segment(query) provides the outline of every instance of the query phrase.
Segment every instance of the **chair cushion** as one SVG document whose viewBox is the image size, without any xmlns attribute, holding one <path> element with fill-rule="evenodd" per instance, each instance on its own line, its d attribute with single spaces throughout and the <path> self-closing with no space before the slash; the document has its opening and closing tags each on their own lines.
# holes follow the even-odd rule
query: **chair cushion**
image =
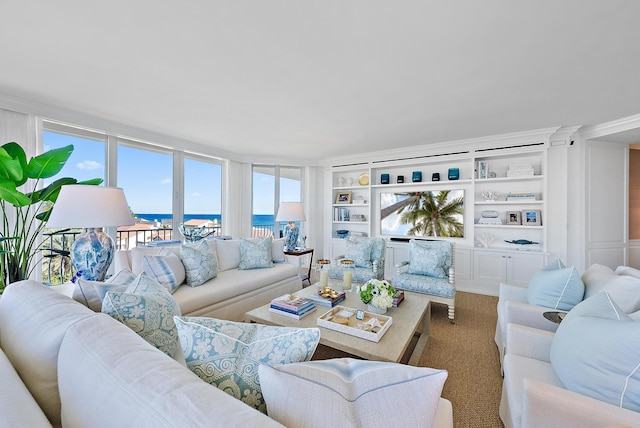
<svg viewBox="0 0 640 428">
<path fill-rule="evenodd" d="M 574 266 L 569 268 L 549 270 L 541 270 L 535 273 L 528 286 L 527 295 L 528 303 L 534 305 L 560 310 L 570 310 L 583 299 L 584 293 L 584 285 Z"/>
<path fill-rule="evenodd" d="M 618 275 L 609 267 L 597 264 L 592 264 L 581 277 L 585 285 L 585 299 L 593 296 L 601 290 L 607 290 L 614 302 L 627 314 L 640 310 L 640 278 L 626 274 Z"/>
<path fill-rule="evenodd" d="M 355 266 L 359 267 L 372 268 L 371 254 L 373 243 L 371 239 L 359 237 L 360 238 L 352 237 L 347 239 L 345 245 L 345 255 L 346 259 L 354 260 Z"/>
<path fill-rule="evenodd" d="M 181 315 L 180 308 L 166 288 L 143 272 L 138 277 L 124 292 L 108 291 L 103 302 L 102 312 L 112 317 L 130 328 L 151 344 L 168 355 L 173 357 L 178 345 L 178 334 L 172 317 Z"/>
<path fill-rule="evenodd" d="M 456 292 L 454 285 L 450 283 L 448 278 L 438 278 L 422 275 L 417 275 L 406 273 L 402 273 L 392 278 L 392 283 L 395 288 L 411 291 L 447 298 L 454 298 Z"/>
<path fill-rule="evenodd" d="M 206 240 L 201 240 L 194 243 L 182 244 L 180 256 L 185 269 L 187 284 L 193 287 L 201 285 L 210 279 L 216 277 L 218 272 L 218 259 L 213 245 L 209 244 Z"/>
<path fill-rule="evenodd" d="M 554 371 L 568 390 L 638 412 L 640 411 L 640 323 L 632 320 L 616 304 L 605 289 L 577 305 L 570 311 L 558 327 L 552 343 L 550 358 Z"/>
<path fill-rule="evenodd" d="M 239 248 L 240 246 L 240 262 L 238 268 L 244 270 L 262 268 L 269 268 L 273 267 L 272 244 L 272 237 L 268 237 L 256 242 L 246 239 L 240 239 Z"/>
<path fill-rule="evenodd" d="M 259 375 L 268 410 L 269 416 L 286 426 L 295 427 L 307 426 L 328 427 L 429 427 L 433 424 L 443 386 L 448 374 L 445 370 L 409 366 L 393 363 L 342 358 L 274 366 L 260 366 Z"/>
<path fill-rule="evenodd" d="M 294 328 L 235 322 L 210 318 L 190 317 L 174 317 L 178 329 L 181 347 L 186 360 L 187 367 L 202 379 L 266 414 L 266 408 L 258 375 L 258 368 L 262 365 L 278 365 L 296 362 L 308 361 L 314 353 L 320 338 L 320 331 L 316 328 Z"/>
<path fill-rule="evenodd" d="M 135 281 L 136 277 L 127 267 L 104 282 L 86 280 L 81 277 L 77 280 L 76 284 L 73 290 L 73 299 L 79 302 L 96 312 L 100 312 L 102 307 L 102 303 L 107 291 L 124 291 L 129 285 Z"/>
<path fill-rule="evenodd" d="M 448 267 L 446 263 L 451 256 L 451 246 L 448 242 L 442 241 L 430 241 L 410 240 L 410 244 L 409 255 L 410 259 L 408 272 L 412 274 L 423 275 L 439 278 L 448 278 Z"/>
</svg>

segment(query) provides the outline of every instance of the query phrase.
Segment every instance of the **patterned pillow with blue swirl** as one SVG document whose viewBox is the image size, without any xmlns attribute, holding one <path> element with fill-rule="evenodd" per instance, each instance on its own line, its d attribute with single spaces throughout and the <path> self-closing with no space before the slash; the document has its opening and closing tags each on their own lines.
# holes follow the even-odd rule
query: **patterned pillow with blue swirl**
<svg viewBox="0 0 640 428">
<path fill-rule="evenodd" d="M 240 258 L 239 269 L 243 270 L 261 268 L 268 268 L 273 267 L 272 250 L 272 238 L 268 237 L 256 242 L 245 239 L 240 239 L 239 243 L 240 249 Z"/>
</svg>

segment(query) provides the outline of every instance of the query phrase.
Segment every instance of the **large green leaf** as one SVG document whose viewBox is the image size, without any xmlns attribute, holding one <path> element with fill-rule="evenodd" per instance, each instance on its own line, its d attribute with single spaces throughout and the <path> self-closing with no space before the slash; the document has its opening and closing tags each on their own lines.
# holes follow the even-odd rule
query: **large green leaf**
<svg viewBox="0 0 640 428">
<path fill-rule="evenodd" d="M 14 142 L 10 142 L 0 147 L 0 177 L 6 178 L 13 181 L 18 187 L 26 182 L 27 178 L 25 173 L 27 164 L 26 159 L 26 155 L 21 146 Z"/>
<path fill-rule="evenodd" d="M 0 176 L 0 201 L 5 201 L 17 207 L 21 207 L 26 206 L 31 204 L 31 199 L 26 195 L 16 189 L 16 184 L 11 180 Z"/>
<path fill-rule="evenodd" d="M 49 201 L 54 202 L 56 201 L 62 186 L 72 184 L 77 184 L 77 180 L 73 178 L 64 177 L 54 181 L 44 188 L 33 192 L 27 195 L 31 199 L 32 203 L 35 203 L 43 201 Z"/>
<path fill-rule="evenodd" d="M 60 172 L 71 155 L 74 149 L 74 145 L 70 145 L 57 149 L 53 149 L 35 157 L 31 158 L 27 166 L 27 176 L 34 179 L 49 178 L 54 176 Z"/>
</svg>

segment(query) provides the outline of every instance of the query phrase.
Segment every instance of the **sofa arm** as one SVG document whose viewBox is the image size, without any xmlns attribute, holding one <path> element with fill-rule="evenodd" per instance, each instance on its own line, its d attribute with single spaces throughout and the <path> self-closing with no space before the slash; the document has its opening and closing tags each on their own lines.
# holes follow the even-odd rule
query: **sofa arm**
<svg viewBox="0 0 640 428">
<path fill-rule="evenodd" d="M 132 266 L 131 257 L 131 250 L 119 250 L 115 252 L 114 259 L 114 273 L 117 273 L 126 268 L 131 270 Z"/>
<path fill-rule="evenodd" d="M 395 265 L 397 274 L 400 274 L 407 270 L 407 269 L 409 265 L 409 261 L 403 261 Z"/>
<path fill-rule="evenodd" d="M 380 258 L 372 261 L 372 265 L 374 274 L 380 271 L 384 272 L 385 260 L 384 258 Z"/>
<path fill-rule="evenodd" d="M 550 362 L 550 354 L 552 342 L 554 337 L 554 333 L 516 324 L 507 324 L 507 354 L 513 354 L 542 361 Z"/>
<path fill-rule="evenodd" d="M 598 428 L 615 426 L 620 427 L 640 427 L 640 413 L 615 406 L 611 404 L 551 385 L 530 379 L 524 379 L 523 385 L 524 391 L 521 427 L 549 427 L 553 426 L 591 428 Z"/>
<path fill-rule="evenodd" d="M 499 292 L 499 301 L 514 301 L 524 303 L 528 303 L 527 294 L 527 287 L 516 286 L 504 283 L 500 283 Z"/>
<path fill-rule="evenodd" d="M 498 305 L 501 305 L 501 312 L 502 318 L 500 322 L 503 327 L 510 323 L 523 325 L 551 332 L 555 332 L 557 330 L 558 324 L 546 319 L 543 314 L 548 311 L 552 311 L 552 309 L 508 300 L 506 301 L 499 301 Z"/>
</svg>

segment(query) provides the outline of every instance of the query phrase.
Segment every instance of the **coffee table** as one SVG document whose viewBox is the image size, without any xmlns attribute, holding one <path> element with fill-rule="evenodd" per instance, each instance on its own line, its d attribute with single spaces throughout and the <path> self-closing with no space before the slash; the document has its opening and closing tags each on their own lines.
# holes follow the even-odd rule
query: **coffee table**
<svg viewBox="0 0 640 428">
<path fill-rule="evenodd" d="M 318 326 L 316 319 L 329 310 L 329 307 L 317 305 L 316 311 L 301 320 L 297 320 L 269 311 L 269 305 L 264 305 L 245 313 L 245 321 L 270 325 L 305 328 L 316 327 L 320 329 L 321 334 L 320 343 L 329 347 L 370 360 L 400 362 L 408 351 L 409 345 L 414 335 L 418 335 L 418 342 L 411 352 L 408 364 L 417 365 L 428 340 L 431 309 L 431 302 L 428 295 L 405 291 L 405 298 L 398 308 L 390 308 L 385 315 L 393 317 L 392 325 L 378 343 L 344 333 Z M 350 292 L 340 305 L 348 307 L 366 310 L 366 305 L 362 303 L 357 292 Z M 307 296 L 317 292 L 317 287 L 313 285 L 295 293 L 296 295 Z"/>
</svg>

